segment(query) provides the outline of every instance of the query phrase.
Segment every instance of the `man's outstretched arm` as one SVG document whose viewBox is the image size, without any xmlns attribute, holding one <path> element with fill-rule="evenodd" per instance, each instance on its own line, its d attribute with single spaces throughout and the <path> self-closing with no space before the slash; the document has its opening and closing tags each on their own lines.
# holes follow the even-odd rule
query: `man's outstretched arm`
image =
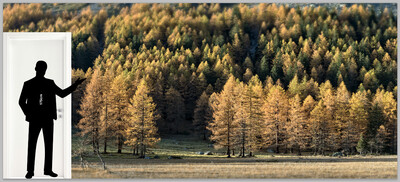
<svg viewBox="0 0 400 182">
<path fill-rule="evenodd" d="M 54 82 L 53 80 L 53 82 L 55 89 L 55 91 L 56 95 L 60 96 L 62 98 L 66 97 L 68 95 L 74 91 L 75 89 L 76 91 L 77 86 L 81 84 L 85 79 L 86 81 L 86 78 L 82 79 L 77 78 L 79 79 L 77 80 L 76 80 L 74 84 L 73 84 L 69 87 L 65 89 L 62 89 L 57 86 Z"/>
</svg>

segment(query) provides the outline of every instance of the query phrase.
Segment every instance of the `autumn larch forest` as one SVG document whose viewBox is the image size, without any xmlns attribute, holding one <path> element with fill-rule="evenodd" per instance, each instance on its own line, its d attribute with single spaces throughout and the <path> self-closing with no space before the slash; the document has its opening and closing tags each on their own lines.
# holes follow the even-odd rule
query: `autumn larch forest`
<svg viewBox="0 0 400 182">
<path fill-rule="evenodd" d="M 389 7 L 378 11 L 369 4 L 344 4 L 339 7 L 286 4 L 34 4 L 5 4 L 3 14 L 4 19 L 3 28 L 4 32 L 72 32 L 72 79 L 88 78 L 73 96 L 73 127 L 77 135 L 88 137 L 95 151 L 110 152 L 107 146 L 116 146 L 119 154 L 123 148 L 132 148 L 134 154 L 144 156 L 147 148 L 155 146 L 162 136 L 170 134 L 196 134 L 200 140 L 209 140 L 215 147 L 224 149 L 226 155 L 252 156 L 262 151 L 320 154 L 325 155 L 340 151 L 348 154 L 397 153 L 397 17 Z"/>
</svg>

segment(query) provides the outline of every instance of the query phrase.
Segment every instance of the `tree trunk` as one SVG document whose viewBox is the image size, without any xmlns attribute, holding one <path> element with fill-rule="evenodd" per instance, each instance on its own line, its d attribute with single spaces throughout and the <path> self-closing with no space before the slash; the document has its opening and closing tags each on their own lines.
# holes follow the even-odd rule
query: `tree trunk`
<svg viewBox="0 0 400 182">
<path fill-rule="evenodd" d="M 392 154 L 395 154 L 396 152 L 395 138 L 396 134 L 395 136 L 395 131 L 396 129 L 394 124 L 392 131 L 391 142 L 392 145 L 391 150 Z"/>
<path fill-rule="evenodd" d="M 99 140 L 97 138 L 96 145 L 96 150 L 99 151 L 100 151 Z"/>
<path fill-rule="evenodd" d="M 93 132 L 92 139 L 92 143 L 93 151 L 95 154 L 96 150 L 96 146 L 94 133 Z M 92 129 L 92 131 L 93 131 L 93 130 Z"/>
<path fill-rule="evenodd" d="M 243 131 L 242 142 L 242 157 L 245 157 L 245 135 Z"/>
<path fill-rule="evenodd" d="M 107 154 L 107 138 L 105 138 L 104 141 L 104 146 L 103 153 L 106 154 Z"/>
<path fill-rule="evenodd" d="M 227 154 L 228 156 L 226 157 L 230 158 L 231 157 L 230 153 L 230 149 L 229 144 L 227 150 Z"/>
<path fill-rule="evenodd" d="M 144 157 L 144 147 L 142 143 L 140 151 L 140 157 Z"/>
<path fill-rule="evenodd" d="M 276 151 L 274 152 L 279 153 L 278 137 L 279 133 L 279 126 L 276 126 L 276 130 L 277 129 L 275 138 L 276 142 Z"/>
<path fill-rule="evenodd" d="M 230 158 L 231 157 L 230 152 L 230 122 L 228 118 L 227 134 L 227 154 L 228 156 L 226 157 Z"/>
<path fill-rule="evenodd" d="M 242 152 L 241 150 L 242 156 L 243 157 L 245 157 L 245 149 L 243 144 L 242 148 Z"/>
<path fill-rule="evenodd" d="M 82 152 L 79 153 L 80 159 L 81 168 L 84 168 L 85 167 L 84 164 Z"/>
<path fill-rule="evenodd" d="M 144 121 L 145 117 L 144 116 L 145 110 L 143 106 L 142 110 L 141 115 L 142 113 L 141 120 L 141 134 L 140 143 L 141 141 L 140 145 L 141 145 L 140 157 L 144 157 L 145 155 L 144 137 Z"/>
<path fill-rule="evenodd" d="M 96 153 L 102 164 L 103 168 L 103 170 L 106 170 L 106 166 L 105 162 L 101 156 L 98 150 Z"/>
<path fill-rule="evenodd" d="M 108 134 L 107 129 L 108 125 L 107 120 L 108 122 L 108 115 L 107 102 L 105 105 L 105 132 L 104 145 L 104 149 L 103 153 L 106 154 L 107 152 L 107 138 Z"/>
<path fill-rule="evenodd" d="M 299 144 L 298 149 L 298 155 L 301 155 L 301 148 Z"/>
<path fill-rule="evenodd" d="M 116 137 L 119 139 L 117 139 L 118 141 L 118 149 L 117 153 L 121 154 L 122 152 L 122 140 L 121 136 Z"/>
</svg>

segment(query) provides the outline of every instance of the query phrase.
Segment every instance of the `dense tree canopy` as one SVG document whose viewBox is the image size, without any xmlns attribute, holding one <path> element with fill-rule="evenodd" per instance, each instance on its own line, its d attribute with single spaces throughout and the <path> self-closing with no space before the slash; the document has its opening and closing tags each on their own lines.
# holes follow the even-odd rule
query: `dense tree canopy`
<svg viewBox="0 0 400 182">
<path fill-rule="evenodd" d="M 78 92 L 74 93 L 73 107 L 80 110 L 81 117 L 74 112 L 74 121 L 84 134 L 90 134 L 97 146 L 99 140 L 107 141 L 107 132 L 113 132 L 117 138 L 118 150 L 122 148 L 127 121 L 121 116 L 128 113 L 128 108 L 140 82 L 144 80 L 157 115 L 156 124 L 160 133 L 191 133 L 195 127 L 200 131 L 205 129 L 209 122 L 210 133 L 202 131 L 203 136 L 211 134 L 211 140 L 227 147 L 227 155 L 240 142 L 242 154 L 274 146 L 276 152 L 289 149 L 310 150 L 316 153 L 324 153 L 329 150 L 342 150 L 353 152 L 363 146 L 374 152 L 396 152 L 397 111 L 397 18 L 390 7 L 376 9 L 374 4 L 349 4 L 291 5 L 261 4 L 58 4 L 4 4 L 3 15 L 3 31 L 68 31 L 72 32 L 72 54 L 73 77 L 88 77 L 87 84 Z M 232 99 L 231 95 L 238 99 L 234 109 L 239 113 L 224 115 L 223 100 Z M 219 122 L 235 126 L 227 139 L 217 126 Z M 227 91 L 233 84 L 243 89 Z M 241 135 L 241 141 L 231 135 Z M 259 131 L 255 135 L 246 131 Z M 83 129 L 90 125 L 94 130 Z M 99 125 L 108 129 L 98 130 Z M 102 83 L 101 88 L 94 83 Z"/>
</svg>

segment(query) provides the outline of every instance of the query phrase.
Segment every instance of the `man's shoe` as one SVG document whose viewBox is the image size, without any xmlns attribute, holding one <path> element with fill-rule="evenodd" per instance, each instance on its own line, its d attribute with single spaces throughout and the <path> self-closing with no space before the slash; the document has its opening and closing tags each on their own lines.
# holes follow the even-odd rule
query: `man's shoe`
<svg viewBox="0 0 400 182">
<path fill-rule="evenodd" d="M 44 172 L 44 175 L 48 175 L 52 177 L 57 177 L 58 175 L 52 171 L 48 171 L 50 172 Z"/>
<path fill-rule="evenodd" d="M 32 172 L 27 172 L 27 174 L 25 176 L 26 179 L 31 179 L 34 175 L 34 173 Z"/>
</svg>

